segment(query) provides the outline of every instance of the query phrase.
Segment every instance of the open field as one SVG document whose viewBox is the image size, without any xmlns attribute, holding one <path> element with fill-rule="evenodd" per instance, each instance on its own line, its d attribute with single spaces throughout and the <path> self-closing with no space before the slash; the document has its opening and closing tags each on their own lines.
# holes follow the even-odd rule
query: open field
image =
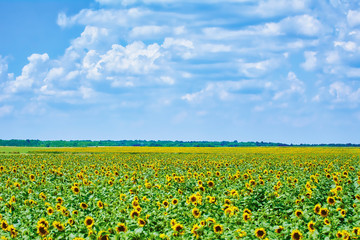
<svg viewBox="0 0 360 240">
<path fill-rule="evenodd" d="M 0 154 L 23 154 L 28 153 L 32 151 L 43 150 L 47 149 L 49 148 L 43 147 L 16 147 L 0 146 Z"/>
<path fill-rule="evenodd" d="M 195 148 L 100 147 L 96 148 L 74 148 L 42 149 L 34 154 L 0 154 L 0 202 L 1 224 L 0 235 L 9 239 L 200 239 L 352 239 L 360 237 L 360 148 Z"/>
</svg>

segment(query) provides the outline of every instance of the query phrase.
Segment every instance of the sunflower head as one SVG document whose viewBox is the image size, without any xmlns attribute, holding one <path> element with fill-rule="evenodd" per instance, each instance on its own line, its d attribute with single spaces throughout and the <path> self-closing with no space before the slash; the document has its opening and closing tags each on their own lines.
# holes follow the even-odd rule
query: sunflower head
<svg viewBox="0 0 360 240">
<path fill-rule="evenodd" d="M 310 221 L 307 226 L 308 226 L 308 229 L 311 233 L 315 231 L 315 223 L 312 221 Z"/>
<path fill-rule="evenodd" d="M 87 216 L 84 221 L 84 223 L 86 227 L 91 228 L 94 224 L 94 220 L 91 216 Z"/>
<path fill-rule="evenodd" d="M 329 210 L 326 208 L 322 208 L 321 207 L 320 212 L 319 214 L 323 217 L 327 217 L 329 213 Z"/>
<path fill-rule="evenodd" d="M 213 229 L 216 234 L 222 234 L 223 232 L 223 226 L 219 224 L 215 224 L 213 227 Z"/>
<path fill-rule="evenodd" d="M 142 227 L 146 225 L 146 221 L 144 219 L 140 218 L 138 218 L 138 224 L 141 228 Z"/>
<path fill-rule="evenodd" d="M 127 226 L 123 223 L 118 223 L 116 227 L 116 231 L 119 233 L 122 232 L 126 232 L 127 230 Z"/>
<path fill-rule="evenodd" d="M 263 239 L 266 235 L 266 230 L 263 228 L 259 228 L 255 230 L 255 236 L 258 238 Z"/>
<path fill-rule="evenodd" d="M 302 233 L 298 230 L 293 230 L 291 234 L 291 239 L 294 240 L 301 240 L 303 237 Z"/>
</svg>

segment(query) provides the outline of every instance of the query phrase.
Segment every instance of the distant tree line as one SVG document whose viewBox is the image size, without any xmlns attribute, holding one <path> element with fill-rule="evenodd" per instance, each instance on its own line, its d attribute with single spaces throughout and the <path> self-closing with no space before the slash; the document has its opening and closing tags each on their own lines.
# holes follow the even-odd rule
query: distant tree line
<svg viewBox="0 0 360 240">
<path fill-rule="evenodd" d="M 14 146 L 37 147 L 86 147 L 109 146 L 133 146 L 164 147 L 241 147 L 264 146 L 298 146 L 305 147 L 314 146 L 337 147 L 360 147 L 360 144 L 350 144 L 352 143 L 342 144 L 331 143 L 329 144 L 290 144 L 267 142 L 248 142 L 228 141 L 165 141 L 157 140 L 159 141 L 149 140 L 102 140 L 98 141 L 86 140 L 71 140 L 67 141 L 63 140 L 48 140 L 44 141 L 40 140 L 32 140 L 28 139 L 24 140 L 17 139 L 7 140 L 0 140 L 0 146 Z"/>
</svg>

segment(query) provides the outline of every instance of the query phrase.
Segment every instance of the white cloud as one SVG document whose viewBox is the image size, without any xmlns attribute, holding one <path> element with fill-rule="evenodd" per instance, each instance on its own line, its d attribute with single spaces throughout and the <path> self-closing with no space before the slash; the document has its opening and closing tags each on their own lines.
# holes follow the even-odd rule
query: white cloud
<svg viewBox="0 0 360 240">
<path fill-rule="evenodd" d="M 207 38 L 220 40 L 224 39 L 228 40 L 242 38 L 246 37 L 261 36 L 267 37 L 277 36 L 281 36 L 289 34 L 294 34 L 308 36 L 315 36 L 319 34 L 323 31 L 323 26 L 319 20 L 312 16 L 306 14 L 302 15 L 287 17 L 278 22 L 269 22 L 259 25 L 252 26 L 248 26 L 241 30 L 230 30 L 222 28 L 216 27 L 208 27 L 203 29 L 203 32 Z"/>
<path fill-rule="evenodd" d="M 50 69 L 46 76 L 44 80 L 44 82 L 51 82 L 52 80 L 59 79 L 64 73 L 64 68 L 60 67 L 56 67 L 51 69 Z"/>
<path fill-rule="evenodd" d="M 335 47 L 339 46 L 340 47 L 344 49 L 346 51 L 350 52 L 354 52 L 358 50 L 357 44 L 355 42 L 351 41 L 346 42 L 342 41 L 335 41 L 334 44 Z"/>
<path fill-rule="evenodd" d="M 305 58 L 305 62 L 301 64 L 302 68 L 303 68 L 307 71 L 311 71 L 315 69 L 317 65 L 317 58 L 316 56 L 317 52 L 310 51 L 306 51 L 304 54 Z"/>
<path fill-rule="evenodd" d="M 162 48 L 170 50 L 174 53 L 181 56 L 184 59 L 188 59 L 192 57 L 193 57 L 194 53 L 193 48 L 194 50 L 194 45 L 192 41 L 188 40 L 189 39 L 173 38 L 167 37 L 161 46 Z"/>
<path fill-rule="evenodd" d="M 354 27 L 360 24 L 360 11 L 353 10 L 349 10 L 347 14 L 347 18 L 348 24 L 352 27 Z"/>
<path fill-rule="evenodd" d="M 270 83 L 257 80 L 243 80 L 239 81 L 224 81 L 212 82 L 208 83 L 205 88 L 197 92 L 193 93 L 189 93 L 182 96 L 181 99 L 186 101 L 192 103 L 200 102 L 206 98 L 216 98 L 222 101 L 235 100 L 238 96 L 245 95 L 247 100 L 248 101 L 255 100 L 259 100 L 259 96 L 263 90 L 271 87 Z"/>
<path fill-rule="evenodd" d="M 360 88 L 359 88 L 356 90 L 354 90 L 349 86 L 342 82 L 338 81 L 333 83 L 332 83 L 329 88 L 329 93 L 333 96 L 335 97 L 335 102 L 345 102 L 356 103 L 360 101 Z"/>
<path fill-rule="evenodd" d="M 283 90 L 278 91 L 274 96 L 273 99 L 276 100 L 282 99 L 284 98 L 288 98 L 296 94 L 298 94 L 303 95 L 305 91 L 305 84 L 300 80 L 297 77 L 294 72 L 289 72 L 287 78 L 287 88 Z"/>
<path fill-rule="evenodd" d="M 81 34 L 81 36 L 72 41 L 72 47 L 76 49 L 80 49 L 84 48 L 91 49 L 95 49 L 101 44 L 109 38 L 109 31 L 105 28 L 100 28 L 92 26 L 86 26 L 84 31 Z"/>
<path fill-rule="evenodd" d="M 246 62 L 243 60 L 239 60 L 239 72 L 243 75 L 247 77 L 259 77 L 274 69 L 278 67 L 280 63 L 280 61 L 276 59 L 270 59 L 266 60 L 257 62 Z"/>
<path fill-rule="evenodd" d="M 308 8 L 309 2 L 308 0 L 261 0 L 257 6 L 255 10 L 255 13 L 260 15 L 264 17 L 270 17 L 280 15 L 287 14 L 290 12 L 300 12 L 304 11 Z"/>
<path fill-rule="evenodd" d="M 34 84 L 38 85 L 42 82 L 45 77 L 47 73 L 47 68 L 48 70 L 47 62 L 49 61 L 49 57 L 47 53 L 43 54 L 33 54 L 29 57 L 28 58 L 29 63 L 23 67 L 22 72 L 23 73 L 19 76 L 13 81 L 8 82 L 7 91 L 12 92 L 16 92 L 24 90 L 31 90 Z"/>
<path fill-rule="evenodd" d="M 160 78 L 161 82 L 162 82 L 169 85 L 173 85 L 175 82 L 175 81 L 172 77 L 166 76 L 161 76 Z"/>
<path fill-rule="evenodd" d="M 147 25 L 143 26 L 138 26 L 133 28 L 130 33 L 130 37 L 135 38 L 147 38 L 156 36 L 160 35 L 164 33 L 168 30 L 168 28 L 164 26 L 150 25 Z"/>
<path fill-rule="evenodd" d="M 155 62 L 158 59 L 162 56 L 159 45 L 155 43 L 155 44 L 146 45 L 142 42 L 136 41 L 124 47 L 118 44 L 113 44 L 110 50 L 109 50 L 103 54 L 101 54 L 94 50 L 91 50 L 87 53 L 82 62 L 82 72 L 86 74 L 87 79 L 101 80 L 106 79 L 111 81 L 115 81 L 113 86 L 123 86 L 125 83 L 116 76 L 144 75 L 154 70 L 159 69 Z"/>
<path fill-rule="evenodd" d="M 97 10 L 85 9 L 82 10 L 77 14 L 73 16 L 69 17 L 64 13 L 59 13 L 58 15 L 57 24 L 62 27 L 66 27 L 71 26 L 77 24 L 84 25 L 88 25 L 100 27 L 114 27 L 119 26 L 126 27 L 133 26 L 137 21 L 141 17 L 147 14 L 147 12 L 136 8 L 129 9 L 101 9 Z"/>
<path fill-rule="evenodd" d="M 314 36 L 320 33 L 323 27 L 320 21 L 315 18 L 312 16 L 305 14 L 306 15 L 301 15 L 293 17 L 288 17 L 282 20 L 279 24 L 281 25 L 281 29 L 289 33 L 296 33 L 301 35 L 310 36 Z"/>
</svg>

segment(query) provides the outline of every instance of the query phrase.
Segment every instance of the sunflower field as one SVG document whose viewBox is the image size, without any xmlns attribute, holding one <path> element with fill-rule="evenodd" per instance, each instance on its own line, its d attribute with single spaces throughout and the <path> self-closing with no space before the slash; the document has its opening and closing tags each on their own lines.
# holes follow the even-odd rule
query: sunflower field
<svg viewBox="0 0 360 240">
<path fill-rule="evenodd" d="M 29 154 L 0 154 L 0 239 L 68 239 L 72 240 L 91 239 L 307 239 L 360 239 L 360 148 L 354 148 L 267 147 L 251 148 L 153 148 L 149 147 L 120 148 L 86 148 L 52 149 L 33 152 Z"/>
</svg>

